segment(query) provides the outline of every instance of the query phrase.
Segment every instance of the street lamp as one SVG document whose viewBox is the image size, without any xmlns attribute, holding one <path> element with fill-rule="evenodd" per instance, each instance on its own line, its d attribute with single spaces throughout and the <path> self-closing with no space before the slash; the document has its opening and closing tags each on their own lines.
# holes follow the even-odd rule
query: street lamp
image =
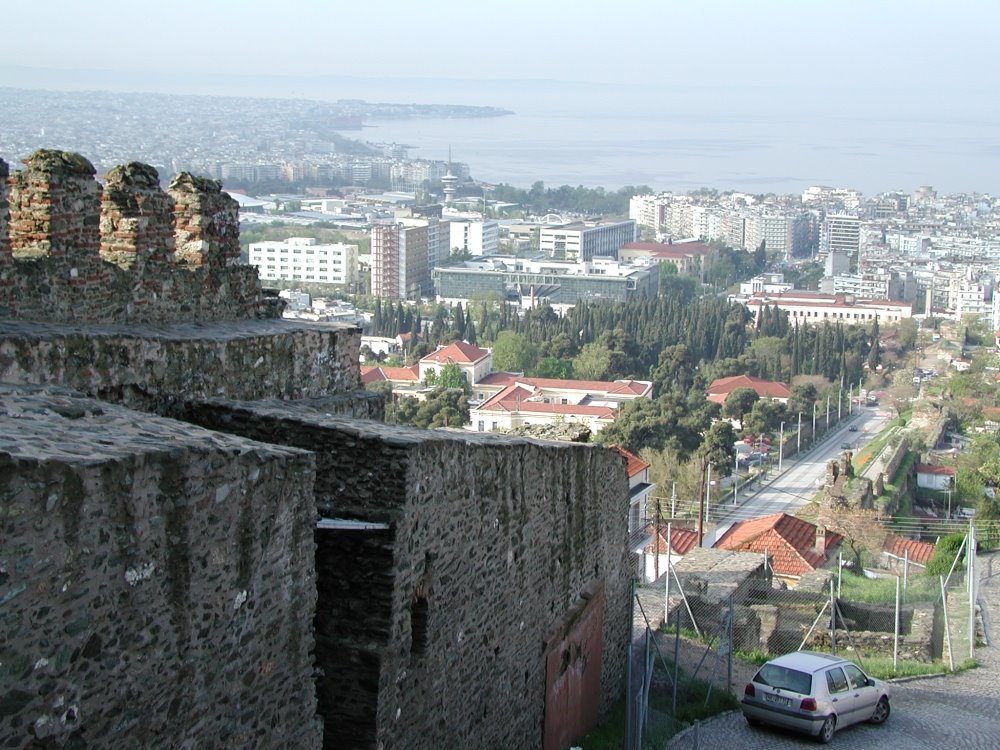
<svg viewBox="0 0 1000 750">
<path fill-rule="evenodd" d="M 843 398 L 842 399 L 843 392 L 843 384 L 841 384 L 839 393 L 838 402 L 838 416 L 837 418 L 839 424 L 842 418 L 842 406 Z"/>
<path fill-rule="evenodd" d="M 801 410 L 798 414 L 797 442 L 797 455 L 801 450 L 801 435 L 802 415 Z"/>
<path fill-rule="evenodd" d="M 826 413 L 826 430 L 829 431 L 830 421 L 830 396 L 829 393 L 827 398 Z"/>
<path fill-rule="evenodd" d="M 816 440 L 816 407 L 817 405 L 815 401 L 813 404 L 812 427 L 812 435 L 811 444 L 814 444 Z"/>
</svg>

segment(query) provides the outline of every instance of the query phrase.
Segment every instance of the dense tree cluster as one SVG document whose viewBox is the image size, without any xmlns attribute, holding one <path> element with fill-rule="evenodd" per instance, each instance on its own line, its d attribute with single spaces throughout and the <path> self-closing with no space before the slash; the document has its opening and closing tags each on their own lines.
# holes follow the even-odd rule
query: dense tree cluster
<svg viewBox="0 0 1000 750">
<path fill-rule="evenodd" d="M 543 182 L 537 180 L 528 190 L 501 183 L 490 190 L 490 198 L 501 202 L 516 203 L 526 211 L 535 214 L 543 214 L 553 212 L 569 212 L 594 216 L 628 215 L 629 199 L 635 195 L 652 193 L 652 189 L 647 186 L 626 186 L 617 191 L 609 192 L 602 187 L 592 188 L 582 186 L 572 187 L 567 184 L 555 189 L 545 187 Z"/>
</svg>

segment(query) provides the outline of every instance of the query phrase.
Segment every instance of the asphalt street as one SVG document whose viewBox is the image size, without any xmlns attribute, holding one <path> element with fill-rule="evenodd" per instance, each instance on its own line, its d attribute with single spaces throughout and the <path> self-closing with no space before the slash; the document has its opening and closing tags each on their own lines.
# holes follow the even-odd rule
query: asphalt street
<svg viewBox="0 0 1000 750">
<path fill-rule="evenodd" d="M 840 750 L 871 750 L 879 747 L 906 750 L 995 750 L 1000 747 L 1000 648 L 997 644 L 1000 632 L 986 631 L 992 642 L 976 650 L 979 667 L 948 676 L 919 678 L 893 684 L 891 718 L 883 726 L 857 725 L 838 731 L 830 745 Z M 747 725 L 740 711 L 735 711 L 714 718 L 673 737 L 666 750 L 713 750 L 726 747 L 753 750 L 784 750 L 788 748 L 815 747 L 815 740 L 777 729 L 752 729 Z M 985 610 L 984 622 L 988 625 L 1000 623 L 1000 553 L 980 556 L 983 572 L 980 600 Z"/>
</svg>

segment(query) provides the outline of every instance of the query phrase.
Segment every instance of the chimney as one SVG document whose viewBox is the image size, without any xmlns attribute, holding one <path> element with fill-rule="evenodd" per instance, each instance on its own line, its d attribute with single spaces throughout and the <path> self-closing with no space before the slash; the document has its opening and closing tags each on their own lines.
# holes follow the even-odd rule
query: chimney
<svg viewBox="0 0 1000 750">
<path fill-rule="evenodd" d="M 826 531 L 825 527 L 821 525 L 816 525 L 815 544 L 814 549 L 817 554 L 825 555 L 826 539 Z"/>
</svg>

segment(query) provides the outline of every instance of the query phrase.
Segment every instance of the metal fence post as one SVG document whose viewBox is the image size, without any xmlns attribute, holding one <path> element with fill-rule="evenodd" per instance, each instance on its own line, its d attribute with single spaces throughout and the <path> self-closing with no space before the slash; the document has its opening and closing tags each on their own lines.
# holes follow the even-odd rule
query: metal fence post
<svg viewBox="0 0 1000 750">
<path fill-rule="evenodd" d="M 943 575 L 939 577 L 940 582 L 944 623 L 945 639 L 948 651 L 949 667 L 951 671 L 954 671 L 954 661 L 950 631 L 948 619 L 948 608 L 945 587 L 945 579 Z"/>
<path fill-rule="evenodd" d="M 837 621 L 836 612 L 837 614 L 836 599 L 834 593 L 834 587 L 832 579 L 830 585 L 831 620 L 831 648 L 834 655 L 837 653 L 836 640 L 836 629 Z"/>
<path fill-rule="evenodd" d="M 893 643 L 893 673 L 897 671 L 900 630 L 900 579 L 898 575 L 896 577 L 895 600 L 894 642 Z"/>
</svg>

